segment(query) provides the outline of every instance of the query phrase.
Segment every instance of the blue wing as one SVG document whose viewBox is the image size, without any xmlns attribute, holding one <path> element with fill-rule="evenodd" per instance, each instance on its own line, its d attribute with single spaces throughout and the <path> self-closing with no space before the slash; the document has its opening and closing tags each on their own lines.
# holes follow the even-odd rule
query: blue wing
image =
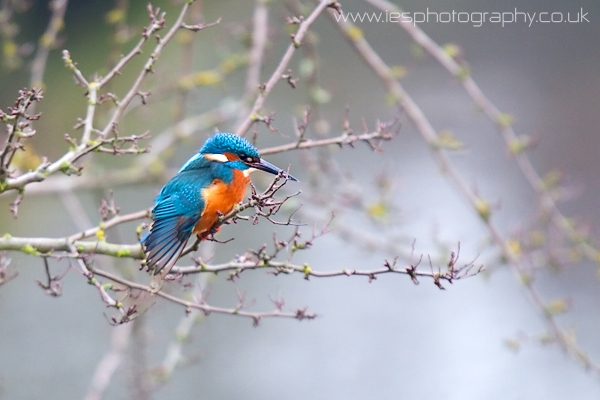
<svg viewBox="0 0 600 400">
<path fill-rule="evenodd" d="M 183 171 L 179 173 L 168 182 L 157 197 L 153 208 L 154 220 L 149 231 L 141 241 L 146 254 L 148 268 L 156 267 L 154 273 L 155 275 L 165 268 L 169 271 L 178 259 L 192 233 L 194 227 L 200 218 L 204 207 L 204 201 L 201 195 L 201 189 L 211 181 L 210 174 L 206 174 L 196 171 Z"/>
</svg>

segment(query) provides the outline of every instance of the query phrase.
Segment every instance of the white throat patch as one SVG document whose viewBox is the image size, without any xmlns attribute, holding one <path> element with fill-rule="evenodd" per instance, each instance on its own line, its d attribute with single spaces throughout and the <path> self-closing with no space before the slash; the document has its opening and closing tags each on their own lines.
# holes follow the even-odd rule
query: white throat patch
<svg viewBox="0 0 600 400">
<path fill-rule="evenodd" d="M 251 173 L 257 170 L 256 168 L 249 168 L 247 169 L 242 171 L 244 176 L 244 177 L 248 177 Z"/>
</svg>

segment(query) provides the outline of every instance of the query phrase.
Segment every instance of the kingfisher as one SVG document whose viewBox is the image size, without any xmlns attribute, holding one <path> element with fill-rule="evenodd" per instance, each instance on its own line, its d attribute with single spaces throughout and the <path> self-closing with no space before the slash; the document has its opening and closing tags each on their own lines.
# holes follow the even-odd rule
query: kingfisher
<svg viewBox="0 0 600 400">
<path fill-rule="evenodd" d="M 221 215 L 227 214 L 242 200 L 250 180 L 250 173 L 256 170 L 261 170 L 275 175 L 279 174 L 292 181 L 298 180 L 262 158 L 256 148 L 246 139 L 231 133 L 220 132 L 207 139 L 201 149 L 184 164 L 175 176 L 166 183 L 156 198 L 152 212 L 154 219 L 149 231 L 141 240 L 149 269 L 154 268 L 154 276 L 161 274 L 158 280 L 162 280 L 176 263 L 190 237 L 194 234 L 200 239 L 205 239 L 213 233 Z"/>
</svg>

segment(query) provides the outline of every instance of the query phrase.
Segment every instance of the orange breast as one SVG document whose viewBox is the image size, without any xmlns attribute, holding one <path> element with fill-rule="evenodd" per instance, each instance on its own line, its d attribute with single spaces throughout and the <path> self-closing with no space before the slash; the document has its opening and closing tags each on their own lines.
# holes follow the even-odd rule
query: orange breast
<svg viewBox="0 0 600 400">
<path fill-rule="evenodd" d="M 249 176 L 244 176 L 243 172 L 238 170 L 233 170 L 233 181 L 228 185 L 222 181 L 217 179 L 207 188 L 202 189 L 202 195 L 205 202 L 205 207 L 200 219 L 194 228 L 193 232 L 201 238 L 212 229 L 219 217 L 219 213 L 226 214 L 230 212 L 236 204 L 240 203 L 242 200 L 250 180 Z"/>
</svg>

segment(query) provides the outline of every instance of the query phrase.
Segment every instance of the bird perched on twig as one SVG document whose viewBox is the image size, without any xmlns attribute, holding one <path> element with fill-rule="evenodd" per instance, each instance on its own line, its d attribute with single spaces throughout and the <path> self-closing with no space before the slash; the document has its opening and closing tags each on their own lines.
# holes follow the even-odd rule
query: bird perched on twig
<svg viewBox="0 0 600 400">
<path fill-rule="evenodd" d="M 203 240 L 212 233 L 221 215 L 227 214 L 242 200 L 250 179 L 249 174 L 256 169 L 275 174 L 281 173 L 288 179 L 297 181 L 297 179 L 261 158 L 257 149 L 245 139 L 232 133 L 217 133 L 206 141 L 198 153 L 189 159 L 172 179 L 166 183 L 155 200 L 153 211 L 154 220 L 149 231 L 141 240 L 146 256 L 148 269 L 154 268 L 155 277 L 152 284 L 156 287 L 174 266 L 192 234 Z"/>
</svg>

